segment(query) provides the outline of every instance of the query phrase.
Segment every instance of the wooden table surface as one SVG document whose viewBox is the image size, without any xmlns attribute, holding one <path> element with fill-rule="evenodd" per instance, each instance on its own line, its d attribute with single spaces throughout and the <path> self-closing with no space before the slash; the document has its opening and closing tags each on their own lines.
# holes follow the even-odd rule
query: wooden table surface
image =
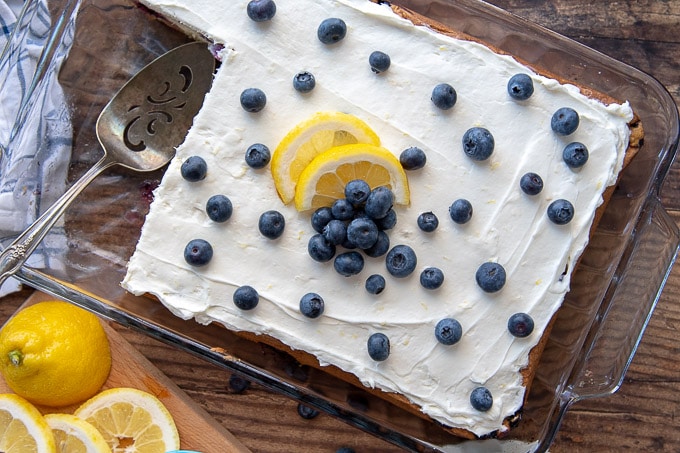
<svg viewBox="0 0 680 453">
<path fill-rule="evenodd" d="M 558 452 L 641 451 L 680 451 L 680 265 L 674 268 L 621 389 L 612 396 L 575 404 L 568 413 L 551 451 Z M 284 451 L 334 452 L 338 447 L 351 446 L 358 452 L 375 451 L 395 451 L 394 447 L 324 415 L 306 421 L 297 415 L 296 403 L 253 385 L 241 395 L 230 390 L 227 373 L 194 357 L 159 343 L 141 334 L 120 328 L 124 337 L 246 445 L 255 452 Z M 620 0 L 616 2 L 585 0 L 492 0 L 491 3 L 590 46 L 653 75 L 669 90 L 676 102 L 680 105 L 680 0 Z M 662 193 L 663 204 L 675 220 L 680 223 L 680 162 L 671 169 Z M 0 322 L 4 322 L 32 292 L 29 288 L 0 300 Z"/>
</svg>

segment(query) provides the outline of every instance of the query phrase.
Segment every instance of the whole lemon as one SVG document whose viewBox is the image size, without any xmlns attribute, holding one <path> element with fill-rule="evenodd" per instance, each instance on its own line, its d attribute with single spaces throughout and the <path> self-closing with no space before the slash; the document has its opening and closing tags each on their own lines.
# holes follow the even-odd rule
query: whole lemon
<svg viewBox="0 0 680 453">
<path fill-rule="evenodd" d="M 111 354 L 107 336 L 98 318 L 93 314 L 69 303 L 58 301 L 45 301 L 22 309 L 7 322 L 0 331 L 0 370 L 11 390 L 33 403 L 54 407 L 65 406 L 86 400 L 97 393 L 109 375 L 111 364 Z"/>
</svg>

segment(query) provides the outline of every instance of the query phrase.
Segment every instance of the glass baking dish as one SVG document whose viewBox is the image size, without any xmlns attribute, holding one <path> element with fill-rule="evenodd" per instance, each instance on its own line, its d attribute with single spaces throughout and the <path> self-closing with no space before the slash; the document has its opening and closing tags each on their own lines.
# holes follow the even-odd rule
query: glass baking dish
<svg viewBox="0 0 680 453">
<path fill-rule="evenodd" d="M 346 422 L 411 451 L 545 451 L 552 442 L 566 411 L 575 401 L 614 393 L 621 382 L 676 257 L 680 236 L 676 226 L 659 203 L 658 192 L 676 152 L 678 141 L 678 111 L 671 97 L 660 84 L 648 75 L 556 34 L 477 0 L 394 0 L 394 4 L 405 6 L 517 57 L 531 65 L 622 100 L 629 100 L 645 127 L 644 146 L 624 173 L 573 277 L 572 288 L 558 314 L 518 425 L 505 438 L 469 441 L 453 437 L 434 424 L 414 416 L 320 370 L 299 365 L 292 357 L 263 345 L 252 343 L 216 326 L 205 326 L 176 318 L 159 303 L 125 293 L 120 286 L 128 257 L 132 254 L 149 204 L 149 196 L 163 173 L 137 174 L 123 170 L 105 172 L 68 209 L 58 230 L 64 237 L 63 245 L 42 251 L 49 255 L 44 268 L 22 267 L 16 276 L 22 282 L 62 298 L 191 353 L 271 389 L 325 411 Z M 165 51 L 190 40 L 130 0 L 35 0 L 27 1 L 11 38 L 0 57 L 0 83 L 20 57 L 47 6 L 51 23 L 44 35 L 44 47 L 20 109 L 6 149 L 21 145 L 21 136 L 29 133 L 26 118 L 47 114 L 35 100 L 55 81 L 63 90 L 73 133 L 70 178 L 76 179 L 102 155 L 95 134 L 95 120 L 112 95 L 139 69 Z M 48 147 L 51 143 L 38 141 L 37 147 Z"/>
</svg>

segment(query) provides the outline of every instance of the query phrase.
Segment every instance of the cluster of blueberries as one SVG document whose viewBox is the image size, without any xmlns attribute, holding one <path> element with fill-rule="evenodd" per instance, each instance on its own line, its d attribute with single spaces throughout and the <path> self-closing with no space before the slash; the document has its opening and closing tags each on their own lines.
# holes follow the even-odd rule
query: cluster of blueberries
<svg viewBox="0 0 680 453">
<path fill-rule="evenodd" d="M 343 276 L 351 276 L 360 273 L 364 266 L 364 259 L 359 250 L 369 257 L 379 257 L 387 254 L 386 265 L 388 272 L 396 277 L 406 277 L 414 271 L 417 262 L 415 252 L 408 246 L 400 245 L 390 249 L 390 239 L 386 232 L 395 226 L 398 218 L 393 208 L 394 194 L 388 187 L 383 186 L 371 189 L 364 180 L 354 180 L 347 183 L 345 190 L 345 197 L 335 201 L 332 206 L 319 208 L 311 215 L 311 225 L 316 232 L 308 242 L 308 253 L 315 261 L 324 262 L 334 259 L 334 269 Z M 385 287 L 376 286 L 367 289 L 374 294 L 380 293 Z M 350 250 L 336 255 L 338 245 Z"/>
</svg>

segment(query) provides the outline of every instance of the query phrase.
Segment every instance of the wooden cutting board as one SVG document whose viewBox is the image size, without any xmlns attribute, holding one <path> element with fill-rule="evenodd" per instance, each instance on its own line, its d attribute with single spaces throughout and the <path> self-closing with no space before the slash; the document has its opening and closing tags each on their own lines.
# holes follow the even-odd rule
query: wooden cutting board
<svg viewBox="0 0 680 453">
<path fill-rule="evenodd" d="M 102 389 L 118 387 L 133 387 L 150 393 L 158 397 L 171 413 L 178 428 L 182 448 L 208 453 L 246 452 L 250 451 L 232 434 L 198 405 L 108 324 L 106 321 L 102 322 L 108 335 L 112 356 L 112 370 Z M 44 293 L 34 292 L 21 307 L 45 300 L 54 299 Z M 60 412 L 65 413 L 72 413 L 78 405 L 56 409 L 38 406 L 42 413 Z M 0 393 L 12 393 L 4 379 L 0 379 Z"/>
</svg>

